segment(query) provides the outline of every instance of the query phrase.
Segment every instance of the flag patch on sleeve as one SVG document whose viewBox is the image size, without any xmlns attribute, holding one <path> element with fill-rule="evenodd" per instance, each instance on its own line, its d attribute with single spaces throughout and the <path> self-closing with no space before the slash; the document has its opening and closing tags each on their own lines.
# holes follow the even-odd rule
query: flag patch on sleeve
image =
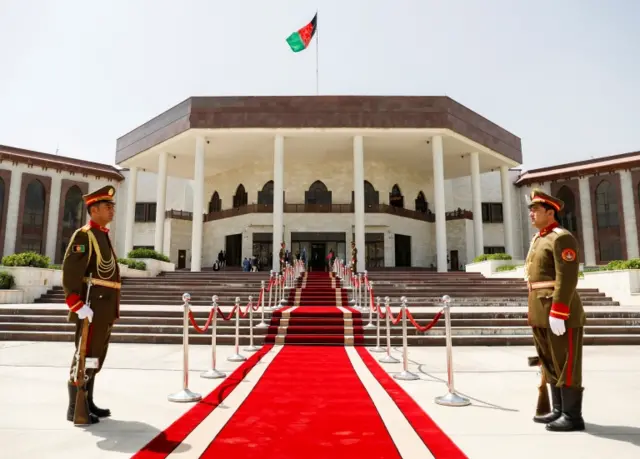
<svg viewBox="0 0 640 459">
<path fill-rule="evenodd" d="M 85 245 L 79 244 L 77 244 L 72 246 L 72 253 L 85 253 Z"/>
</svg>

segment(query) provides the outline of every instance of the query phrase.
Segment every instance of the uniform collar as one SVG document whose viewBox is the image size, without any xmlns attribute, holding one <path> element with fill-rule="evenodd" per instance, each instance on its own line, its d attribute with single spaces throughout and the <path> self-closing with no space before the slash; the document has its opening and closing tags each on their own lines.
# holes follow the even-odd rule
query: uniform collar
<svg viewBox="0 0 640 459">
<path fill-rule="evenodd" d="M 554 220 L 554 222 L 546 227 L 539 231 L 539 236 L 542 237 L 543 237 L 550 233 L 554 229 L 559 226 L 558 222 L 555 222 Z"/>
<path fill-rule="evenodd" d="M 92 220 L 91 221 L 90 219 L 89 224 L 92 229 L 98 229 L 106 233 L 109 233 L 109 229 L 105 227 L 103 227 Z"/>
</svg>

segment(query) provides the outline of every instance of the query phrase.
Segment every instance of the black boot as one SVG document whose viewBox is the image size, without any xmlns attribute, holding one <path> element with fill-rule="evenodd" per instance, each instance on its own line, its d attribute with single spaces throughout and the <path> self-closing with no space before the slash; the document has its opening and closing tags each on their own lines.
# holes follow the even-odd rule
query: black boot
<svg viewBox="0 0 640 459">
<path fill-rule="evenodd" d="M 562 414 L 560 418 L 553 422 L 546 425 L 546 430 L 557 432 L 564 432 L 581 431 L 585 430 L 585 425 L 582 416 L 582 408 L 583 388 L 578 389 L 574 388 L 562 387 Z"/>
<path fill-rule="evenodd" d="M 541 423 L 546 424 L 553 422 L 560 418 L 562 413 L 562 398 L 561 389 L 550 383 L 550 386 L 552 410 L 550 413 L 544 415 L 534 416 L 533 420 L 537 423 Z"/>
<path fill-rule="evenodd" d="M 69 401 L 67 413 L 67 421 L 73 422 L 74 418 L 76 403 L 76 397 L 78 389 L 72 382 L 67 382 L 68 389 Z M 90 412 L 91 411 L 87 408 L 89 412 L 89 418 L 90 424 L 94 424 L 99 422 L 99 418 Z"/>
<path fill-rule="evenodd" d="M 87 396 L 90 412 L 97 417 L 102 418 L 111 416 L 111 413 L 109 409 L 105 409 L 97 407 L 94 403 L 93 397 L 94 391 L 95 376 L 92 376 L 87 383 L 87 388 L 88 396 Z"/>
</svg>

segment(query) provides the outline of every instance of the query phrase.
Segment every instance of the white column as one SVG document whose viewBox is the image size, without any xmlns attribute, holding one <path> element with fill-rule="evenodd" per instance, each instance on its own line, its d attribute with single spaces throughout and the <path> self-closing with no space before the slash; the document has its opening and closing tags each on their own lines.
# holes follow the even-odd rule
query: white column
<svg viewBox="0 0 640 459">
<path fill-rule="evenodd" d="M 281 244 L 283 240 L 284 216 L 284 199 L 283 195 L 284 177 L 284 139 L 282 135 L 276 135 L 274 142 L 273 176 L 274 180 L 273 215 L 273 246 L 272 269 L 279 272 L 280 266 L 279 253 Z"/>
<path fill-rule="evenodd" d="M 472 194 L 473 229 L 474 231 L 474 253 L 476 257 L 482 255 L 484 252 L 483 227 L 482 210 L 482 203 L 480 175 L 479 152 L 472 152 L 470 158 Z"/>
<path fill-rule="evenodd" d="M 156 217 L 155 237 L 154 248 L 158 253 L 163 253 L 164 245 L 164 233 L 165 223 L 166 201 L 167 169 L 168 155 L 166 151 L 159 154 L 159 167 L 157 177 Z"/>
<path fill-rule="evenodd" d="M 435 217 L 436 239 L 437 272 L 448 272 L 447 253 L 447 238 L 446 227 L 445 204 L 444 170 L 443 147 L 443 141 L 441 136 L 434 136 L 432 139 L 432 144 L 434 184 L 434 209 Z"/>
<path fill-rule="evenodd" d="M 62 180 L 60 176 L 53 176 L 52 178 L 51 189 L 49 198 L 48 219 L 46 241 L 46 255 L 50 258 L 52 263 L 57 263 L 56 249 L 58 232 L 60 211 L 61 193 L 61 184 Z"/>
<path fill-rule="evenodd" d="M 356 267 L 358 272 L 364 272 L 365 268 L 365 222 L 364 199 L 364 148 L 362 136 L 355 136 L 353 140 L 353 162 L 354 184 L 354 204 L 355 236 L 355 244 L 357 251 L 357 265 Z M 347 247 L 348 259 L 350 254 L 350 248 Z"/>
<path fill-rule="evenodd" d="M 191 272 L 197 272 L 201 271 L 202 257 L 203 231 L 203 216 L 204 194 L 205 140 L 202 136 L 196 137 L 195 159 L 194 163 L 193 200 L 192 240 L 191 255 Z"/>
<path fill-rule="evenodd" d="M 596 261 L 594 235 L 594 229 L 591 204 L 591 196 L 589 186 L 589 181 L 588 177 L 580 177 L 579 182 L 580 205 L 582 228 L 582 234 L 584 249 L 584 262 L 585 266 L 596 266 Z"/>
<path fill-rule="evenodd" d="M 138 170 L 136 166 L 132 166 L 129 170 L 129 174 L 127 179 L 128 183 L 127 196 L 125 239 L 123 257 L 126 257 L 129 252 L 133 249 L 133 232 L 135 216 L 135 209 L 137 193 L 137 176 Z"/>
<path fill-rule="evenodd" d="M 3 256 L 14 254 L 17 236 L 22 229 L 17 227 L 18 214 L 21 212 L 20 205 L 20 196 L 22 177 L 22 172 L 14 171 L 11 177 L 11 181 L 9 189 L 5 189 L 5 193 L 9 193 L 8 205 L 7 205 L 5 225 L 5 239 L 4 243 Z"/>
<path fill-rule="evenodd" d="M 638 234 L 636 220 L 634 193 L 631 172 L 627 170 L 622 170 L 618 172 L 620 177 L 624 224 L 626 240 L 627 259 L 634 259 L 640 257 L 640 252 L 638 242 Z"/>
<path fill-rule="evenodd" d="M 513 231 L 513 214 L 511 194 L 511 187 L 512 185 L 509 179 L 509 166 L 501 166 L 500 171 L 502 194 L 503 220 L 505 247 L 506 253 L 514 256 Z"/>
</svg>

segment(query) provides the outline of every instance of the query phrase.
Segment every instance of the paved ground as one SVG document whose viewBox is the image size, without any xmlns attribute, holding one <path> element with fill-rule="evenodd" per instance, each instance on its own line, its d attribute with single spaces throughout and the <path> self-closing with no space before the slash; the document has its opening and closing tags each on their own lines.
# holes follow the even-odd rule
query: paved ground
<svg viewBox="0 0 640 459">
<path fill-rule="evenodd" d="M 531 423 L 536 397 L 537 373 L 526 366 L 526 356 L 534 352 L 530 347 L 455 348 L 454 355 L 457 389 L 472 398 L 473 406 L 458 408 L 442 407 L 433 402 L 434 397 L 445 393 L 445 353 L 443 348 L 410 348 L 411 370 L 420 374 L 421 381 L 399 382 L 472 459 L 515 458 L 522 459 L 570 455 L 575 458 L 605 458 L 628 459 L 640 457 L 640 417 L 638 413 L 637 395 L 640 391 L 640 363 L 638 346 L 585 348 L 584 377 L 586 387 L 584 413 L 589 428 L 585 433 L 557 434 L 547 433 L 543 426 Z M 105 368 L 96 384 L 96 403 L 113 409 L 114 417 L 89 428 L 75 428 L 65 420 L 67 398 L 65 384 L 72 350 L 71 343 L 0 342 L 0 441 L 3 458 L 66 458 L 72 457 L 113 458 L 129 457 L 191 406 L 167 402 L 167 395 L 181 389 L 182 347 L 175 345 L 112 344 Z M 217 380 L 201 379 L 198 374 L 209 366 L 210 348 L 206 346 L 192 346 L 190 356 L 190 388 L 205 395 L 216 386 Z M 224 360 L 234 352 L 232 347 L 219 347 L 220 370 L 231 371 L 238 365 Z M 391 374 L 400 371 L 401 364 L 383 365 Z"/>
</svg>

